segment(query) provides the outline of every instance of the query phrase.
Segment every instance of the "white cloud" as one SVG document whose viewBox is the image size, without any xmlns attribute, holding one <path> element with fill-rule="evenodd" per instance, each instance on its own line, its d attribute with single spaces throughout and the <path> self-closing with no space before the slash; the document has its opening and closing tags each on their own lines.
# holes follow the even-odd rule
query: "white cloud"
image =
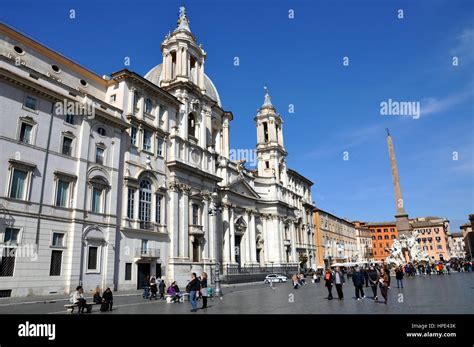
<svg viewBox="0 0 474 347">
<path fill-rule="evenodd" d="M 447 110 L 457 105 L 462 103 L 474 94 L 474 90 L 470 88 L 469 90 L 455 94 L 453 94 L 443 98 L 428 97 L 421 100 L 421 115 L 422 117 L 427 115 L 439 113 Z"/>
</svg>

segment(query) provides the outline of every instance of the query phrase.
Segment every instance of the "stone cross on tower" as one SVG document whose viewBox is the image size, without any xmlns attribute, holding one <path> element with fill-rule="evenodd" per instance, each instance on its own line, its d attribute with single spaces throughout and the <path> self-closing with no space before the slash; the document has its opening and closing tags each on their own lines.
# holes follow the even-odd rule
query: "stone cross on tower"
<svg viewBox="0 0 474 347">
<path fill-rule="evenodd" d="M 402 196 L 399 177 L 394 148 L 393 141 L 387 128 L 387 143 L 391 168 L 393 184 L 395 193 L 396 205 L 396 224 L 398 231 L 399 235 L 407 235 L 411 233 L 411 229 L 408 218 L 408 215 L 405 210 L 404 205 L 404 201 Z"/>
</svg>

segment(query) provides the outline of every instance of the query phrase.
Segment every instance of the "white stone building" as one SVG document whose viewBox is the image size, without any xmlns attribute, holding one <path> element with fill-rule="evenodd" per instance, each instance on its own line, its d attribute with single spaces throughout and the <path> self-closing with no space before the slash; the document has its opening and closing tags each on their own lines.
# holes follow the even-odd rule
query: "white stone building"
<svg viewBox="0 0 474 347">
<path fill-rule="evenodd" d="M 462 233 L 453 233 L 455 234 L 451 234 L 448 236 L 449 252 L 450 258 L 457 258 L 464 259 L 466 256 L 466 250 L 464 240 Z"/>
<path fill-rule="evenodd" d="M 181 9 L 177 28 L 161 43 L 162 61 L 144 76 L 125 70 L 101 77 L 50 49 L 4 25 L 0 25 L 0 145 L 0 182 L 5 183 L 0 193 L 0 241 L 4 247 L 0 270 L 0 295 L 11 296 L 69 292 L 80 283 L 88 290 L 110 286 L 118 290 L 140 288 L 145 275 L 154 275 L 184 285 L 192 273 L 206 271 L 212 276 L 216 262 L 223 265 L 224 275 L 262 273 L 275 269 L 296 271 L 298 265 L 313 267 L 315 254 L 311 191 L 312 182 L 286 166 L 286 152 L 283 141 L 283 120 L 271 103 L 268 92 L 255 118 L 257 129 L 257 170 L 245 169 L 244 161 L 230 160 L 230 124 L 234 114 L 224 110 L 216 88 L 204 71 L 206 54 L 191 32 L 185 10 Z M 11 248 L 18 252 L 29 245 L 37 252 L 38 258 L 11 256 Z M 69 103 L 76 109 L 62 110 L 57 106 Z"/>
</svg>

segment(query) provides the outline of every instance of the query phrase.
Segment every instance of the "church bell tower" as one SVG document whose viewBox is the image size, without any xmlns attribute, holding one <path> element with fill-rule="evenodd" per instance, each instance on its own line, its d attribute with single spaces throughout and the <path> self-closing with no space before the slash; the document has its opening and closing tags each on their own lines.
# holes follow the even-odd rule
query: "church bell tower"
<svg viewBox="0 0 474 347">
<path fill-rule="evenodd" d="M 286 176 L 286 163 L 285 161 L 287 153 L 284 147 L 282 125 L 283 127 L 283 121 L 273 105 L 267 88 L 265 87 L 264 103 L 260 108 L 255 118 L 257 129 L 257 162 L 258 176 L 263 177 L 273 177 L 279 182 L 283 182 Z"/>
</svg>

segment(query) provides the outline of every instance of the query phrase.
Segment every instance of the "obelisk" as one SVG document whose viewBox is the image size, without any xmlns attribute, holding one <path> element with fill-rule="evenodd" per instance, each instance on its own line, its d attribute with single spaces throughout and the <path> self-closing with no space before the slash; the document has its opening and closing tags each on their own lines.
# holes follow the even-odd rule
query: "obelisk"
<svg viewBox="0 0 474 347">
<path fill-rule="evenodd" d="M 387 128 L 387 143 L 390 161 L 391 170 L 396 202 L 396 224 L 398 231 L 399 235 L 407 235 L 407 236 L 411 233 L 411 229 L 407 214 L 404 207 L 404 202 L 401 191 L 400 182 L 396 160 L 394 147 L 392 138 L 389 132 Z"/>
</svg>

